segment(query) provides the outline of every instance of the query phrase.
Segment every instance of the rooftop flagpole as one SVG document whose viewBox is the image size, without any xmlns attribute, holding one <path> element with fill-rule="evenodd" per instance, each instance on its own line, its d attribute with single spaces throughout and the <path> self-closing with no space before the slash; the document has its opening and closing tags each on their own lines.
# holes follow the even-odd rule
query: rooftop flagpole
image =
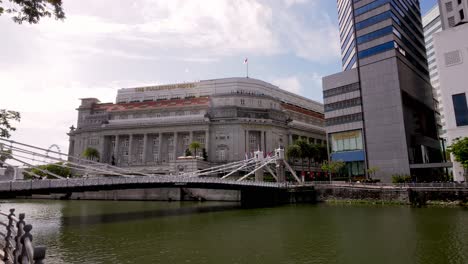
<svg viewBox="0 0 468 264">
<path fill-rule="evenodd" d="M 248 69 L 248 58 L 245 58 L 244 60 L 244 64 L 246 64 L 246 78 L 249 78 Z"/>
</svg>

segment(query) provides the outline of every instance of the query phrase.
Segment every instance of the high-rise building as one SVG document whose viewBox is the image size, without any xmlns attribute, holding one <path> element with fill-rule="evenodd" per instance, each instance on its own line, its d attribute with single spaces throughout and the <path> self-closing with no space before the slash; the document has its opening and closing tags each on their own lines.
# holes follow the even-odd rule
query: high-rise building
<svg viewBox="0 0 468 264">
<path fill-rule="evenodd" d="M 424 33 L 424 37 L 427 57 L 428 64 L 431 84 L 433 87 L 433 95 L 436 103 L 435 107 L 436 115 L 436 119 L 438 128 L 439 136 L 444 138 L 445 130 L 445 121 L 443 111 L 443 107 L 441 95 L 439 77 L 437 67 L 435 51 L 434 46 L 433 35 L 438 32 L 442 31 L 442 23 L 439 9 L 438 5 L 436 5 L 424 15 L 422 19 Z"/>
<path fill-rule="evenodd" d="M 443 29 L 447 29 L 463 23 L 468 23 L 468 0 L 438 0 Z"/>
<path fill-rule="evenodd" d="M 441 165 L 441 155 L 436 125 L 432 90 L 429 77 L 419 3 L 418 0 L 399 1 L 395 0 L 337 0 L 338 8 L 342 55 L 343 72 L 325 77 L 323 81 L 326 127 L 330 148 L 330 159 L 335 160 L 342 160 L 346 162 L 349 173 L 354 176 L 364 175 L 366 168 L 377 167 L 379 171 L 376 176 L 387 183 L 394 174 L 412 175 L 417 180 L 429 179 Z"/>
<path fill-rule="evenodd" d="M 451 145 L 456 138 L 463 137 L 468 137 L 468 106 L 467 102 L 468 90 L 468 23 L 463 23 L 434 34 L 434 46 L 441 89 L 442 101 L 444 105 L 444 112 L 446 123 L 446 128 L 447 144 Z M 457 181 L 466 181 L 466 170 L 464 170 L 460 163 L 454 161 L 452 156 L 453 166 L 453 178 Z M 446 6 L 442 5 L 439 7 L 442 9 Z"/>
</svg>

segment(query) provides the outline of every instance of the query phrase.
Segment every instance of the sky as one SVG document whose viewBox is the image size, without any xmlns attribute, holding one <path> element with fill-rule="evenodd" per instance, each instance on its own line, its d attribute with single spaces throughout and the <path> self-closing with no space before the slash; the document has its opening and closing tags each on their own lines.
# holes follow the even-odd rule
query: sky
<svg viewBox="0 0 468 264">
<path fill-rule="evenodd" d="M 63 6 L 67 17 L 63 22 L 45 18 L 35 25 L 13 23 L 7 15 L 0 16 L 0 32 L 2 36 L 0 43 L 0 109 L 18 110 L 23 117 L 11 139 L 43 147 L 57 144 L 65 154 L 68 148 L 68 132 L 71 125 L 76 125 L 79 98 L 96 97 L 102 102 L 114 102 L 118 88 L 186 82 L 227 77 L 245 77 L 244 59 L 249 58 L 249 77 L 263 80 L 311 99 L 322 102 L 321 77 L 341 71 L 336 0 L 108 0 L 63 0 Z M 435 4 L 436 0 L 421 0 L 421 7 L 424 13 Z"/>
</svg>

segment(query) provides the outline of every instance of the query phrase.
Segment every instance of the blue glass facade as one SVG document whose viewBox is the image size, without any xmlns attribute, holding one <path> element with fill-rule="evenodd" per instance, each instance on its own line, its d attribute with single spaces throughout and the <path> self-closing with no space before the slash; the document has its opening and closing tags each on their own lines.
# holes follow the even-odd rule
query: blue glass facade
<svg viewBox="0 0 468 264">
<path fill-rule="evenodd" d="M 392 49 L 396 49 L 406 56 L 408 62 L 424 75 L 428 73 L 428 70 L 424 45 L 424 38 L 420 16 L 419 1 L 415 0 L 375 0 L 364 5 L 360 4 L 362 0 L 338 0 L 339 21 L 340 29 L 342 60 L 343 69 L 347 70 L 359 65 L 359 59 L 364 58 L 388 51 Z M 387 42 L 383 44 L 376 42 L 375 46 L 369 48 L 369 44 L 364 48 L 360 48 L 361 45 L 389 35 L 393 35 L 393 43 Z M 378 8 L 386 6 L 388 7 L 378 14 L 364 20 L 358 19 L 363 15 Z M 387 23 L 382 27 L 377 29 L 372 32 L 360 33 L 369 27 L 385 21 L 391 21 L 391 26 Z"/>
<path fill-rule="evenodd" d="M 340 30 L 341 45 L 342 61 L 343 70 L 347 70 L 353 68 L 357 66 L 357 56 L 356 58 L 357 50 L 354 23 L 353 0 L 338 0 L 338 14 Z"/>
</svg>

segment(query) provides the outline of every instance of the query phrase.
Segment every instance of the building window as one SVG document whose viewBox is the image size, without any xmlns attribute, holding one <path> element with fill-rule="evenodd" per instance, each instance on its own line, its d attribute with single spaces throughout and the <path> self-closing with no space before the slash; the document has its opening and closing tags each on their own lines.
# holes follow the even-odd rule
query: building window
<svg viewBox="0 0 468 264">
<path fill-rule="evenodd" d="M 448 18 L 449 27 L 451 27 L 455 26 L 455 17 L 452 16 Z"/>
<path fill-rule="evenodd" d="M 241 99 L 240 101 L 241 105 L 245 105 L 245 99 Z"/>
<path fill-rule="evenodd" d="M 99 140 L 95 138 L 93 138 L 89 140 L 89 145 L 95 146 L 99 144 Z"/>
<path fill-rule="evenodd" d="M 331 134 L 332 150 L 332 152 L 353 151 L 356 150 L 361 150 L 363 149 L 362 138 L 362 134 L 360 130 L 355 130 L 357 131 L 353 131 L 343 132 Z"/>
<path fill-rule="evenodd" d="M 388 26 L 372 32 L 368 34 L 361 36 L 357 38 L 357 44 L 361 44 L 379 38 L 393 33 L 393 26 Z"/>
<path fill-rule="evenodd" d="M 462 8 L 459 12 L 460 18 L 460 20 L 464 20 L 465 16 L 464 14 L 464 10 Z"/>
<path fill-rule="evenodd" d="M 459 93 L 461 94 L 456 94 L 452 95 L 452 99 L 454 108 L 454 112 L 457 126 L 464 126 L 468 125 L 468 107 L 465 93 Z"/>
<path fill-rule="evenodd" d="M 445 62 L 446 67 L 460 64 L 463 62 L 462 59 L 461 52 L 458 50 L 454 50 L 456 51 L 451 51 L 444 54 Z"/>
<path fill-rule="evenodd" d="M 394 41 L 390 41 L 380 45 L 375 46 L 371 48 L 363 50 L 358 53 L 358 57 L 360 58 L 364 58 L 377 54 L 390 50 L 394 49 L 395 47 L 395 43 Z"/>
<path fill-rule="evenodd" d="M 225 161 L 226 159 L 226 151 L 223 149 L 222 148 L 219 152 L 219 157 L 220 161 Z"/>
<path fill-rule="evenodd" d="M 446 4 L 445 2 L 445 7 L 447 12 L 449 12 L 453 11 L 453 7 L 452 2 L 447 2 Z"/>
</svg>

